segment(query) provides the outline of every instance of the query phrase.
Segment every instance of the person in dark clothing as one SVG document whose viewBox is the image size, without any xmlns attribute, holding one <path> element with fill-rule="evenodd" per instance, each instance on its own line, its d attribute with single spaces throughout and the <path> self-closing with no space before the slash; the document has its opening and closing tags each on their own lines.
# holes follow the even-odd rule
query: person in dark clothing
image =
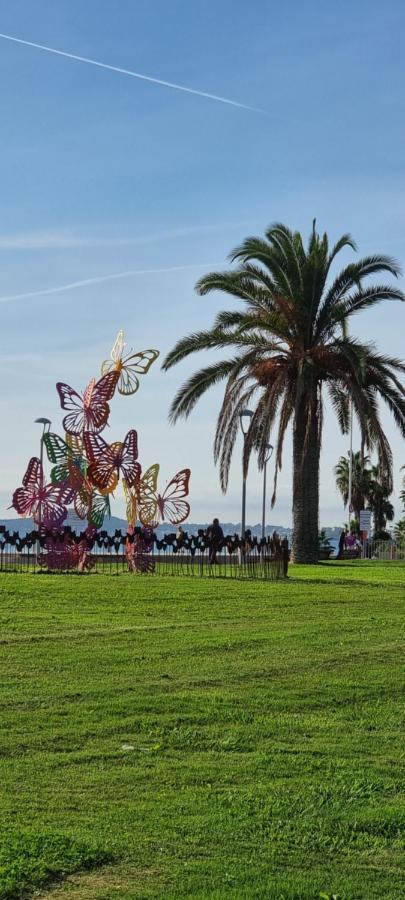
<svg viewBox="0 0 405 900">
<path fill-rule="evenodd" d="M 208 527 L 206 535 L 209 548 L 209 560 L 210 564 L 217 564 L 217 559 L 216 557 L 224 537 L 222 529 L 217 518 L 214 518 L 213 523 Z"/>
<path fill-rule="evenodd" d="M 346 544 L 346 532 L 344 529 L 341 533 L 339 540 L 338 551 L 337 559 L 342 559 L 343 557 L 343 552 L 345 548 Z"/>
<path fill-rule="evenodd" d="M 289 550 L 289 546 L 287 537 L 284 537 L 281 543 L 281 548 L 283 563 L 283 571 L 284 577 L 288 577 L 288 568 L 290 556 Z"/>
</svg>

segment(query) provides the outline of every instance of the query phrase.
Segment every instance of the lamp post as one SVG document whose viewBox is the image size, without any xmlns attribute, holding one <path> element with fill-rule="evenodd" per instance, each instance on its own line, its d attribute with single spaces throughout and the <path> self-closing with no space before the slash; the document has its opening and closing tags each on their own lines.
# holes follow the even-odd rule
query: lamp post
<svg viewBox="0 0 405 900">
<path fill-rule="evenodd" d="M 271 457 L 274 449 L 273 445 L 267 443 L 267 451 L 266 456 L 264 461 L 263 478 L 263 488 L 262 511 L 262 541 L 265 537 L 265 528 L 266 506 L 266 486 L 267 468 L 267 464 Z"/>
<path fill-rule="evenodd" d="M 42 494 L 44 481 L 43 474 L 43 439 L 45 434 L 50 431 L 51 421 L 44 417 L 40 417 L 33 421 L 36 423 L 42 424 L 43 428 L 40 440 L 40 490 L 39 498 L 38 511 L 38 531 L 40 531 L 42 522 Z"/>
<path fill-rule="evenodd" d="M 241 540 L 243 541 L 245 536 L 246 520 L 246 477 L 244 469 L 244 460 L 246 439 L 249 429 L 251 420 L 254 414 L 250 409 L 242 409 L 239 415 L 241 428 L 243 435 L 243 451 L 242 472 L 243 476 L 242 487 L 242 503 L 241 526 Z"/>
<path fill-rule="evenodd" d="M 350 530 L 350 518 L 352 511 L 352 492 L 353 470 L 353 453 L 352 449 L 353 443 L 353 402 L 351 397 L 349 403 L 350 426 L 350 438 L 349 461 L 348 484 L 348 497 L 349 519 L 349 532 Z"/>
</svg>

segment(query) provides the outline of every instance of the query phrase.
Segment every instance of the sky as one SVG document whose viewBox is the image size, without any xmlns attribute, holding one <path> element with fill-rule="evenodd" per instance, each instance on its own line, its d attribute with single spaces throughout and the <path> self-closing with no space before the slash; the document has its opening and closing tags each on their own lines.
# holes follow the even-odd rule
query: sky
<svg viewBox="0 0 405 900">
<path fill-rule="evenodd" d="M 60 434 L 62 416 L 54 383 L 61 380 L 80 390 L 99 372 L 119 329 L 124 329 L 129 348 L 159 348 L 162 359 L 180 335 L 209 326 L 218 310 L 238 303 L 218 294 L 199 299 L 193 287 L 203 273 L 227 266 L 227 254 L 248 234 L 261 234 L 271 222 L 282 221 L 308 236 L 313 218 L 333 239 L 350 230 L 362 254 L 389 253 L 405 268 L 404 127 L 405 79 L 403 49 L 405 7 L 402 0 L 342 0 L 338 5 L 310 0 L 279 4 L 271 0 L 191 2 L 187 0 L 120 0 L 119 5 L 101 0 L 12 0 L 0 0 L 0 33 L 240 103 L 240 107 L 47 52 L 0 38 L 0 118 L 3 132 L 0 147 L 0 312 L 0 414 L 3 427 L 0 455 L 0 518 L 7 516 L 13 490 L 20 484 L 29 457 L 38 453 L 40 431 L 33 419 L 46 415 Z M 190 359 L 165 374 L 156 362 L 134 397 L 113 399 L 107 440 L 122 439 L 129 427 L 138 429 L 142 467 L 160 461 L 162 485 L 185 465 L 191 468 L 190 496 L 192 521 L 241 521 L 241 440 L 236 448 L 227 496 L 221 494 L 211 446 L 222 389 L 206 395 L 188 421 L 170 427 L 167 417 L 171 399 L 183 379 L 212 356 L 208 353 Z M 339 525 L 346 519 L 332 469 L 349 444 L 327 409 L 321 463 L 321 525 Z M 392 355 L 404 357 L 405 308 L 400 304 L 383 305 L 353 320 L 352 331 Z M 275 509 L 267 511 L 267 522 L 291 525 L 291 443 L 288 439 Z M 247 488 L 247 523 L 260 522 L 262 477 L 253 458 Z M 396 495 L 405 458 L 403 441 L 387 413 L 382 416 L 394 454 Z M 113 504 L 114 514 L 123 514 L 123 502 L 118 492 Z M 75 283 L 69 291 L 50 290 Z"/>
</svg>

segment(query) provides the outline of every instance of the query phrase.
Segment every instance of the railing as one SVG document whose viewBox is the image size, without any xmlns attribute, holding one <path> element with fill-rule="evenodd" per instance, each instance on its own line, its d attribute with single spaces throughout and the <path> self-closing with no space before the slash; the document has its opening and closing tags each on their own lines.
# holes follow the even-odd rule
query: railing
<svg viewBox="0 0 405 900">
<path fill-rule="evenodd" d="M 131 572 L 135 574 L 208 576 L 213 577 L 250 578 L 264 580 L 274 580 L 286 577 L 288 570 L 289 550 L 287 541 L 258 541 L 254 538 L 243 544 L 237 536 L 227 536 L 217 545 L 208 544 L 203 534 L 182 537 L 177 539 L 175 534 L 168 534 L 161 538 L 148 529 L 135 528 L 132 534 L 116 531 L 114 535 L 92 529 L 77 534 L 69 527 L 58 530 L 34 531 L 21 537 L 18 532 L 10 532 L 0 525 L 0 572 L 72 574 L 97 573 L 115 575 Z"/>
<path fill-rule="evenodd" d="M 361 558 L 366 559 L 388 561 L 405 561 L 405 541 L 398 542 L 377 540 L 379 541 L 363 541 L 361 549 Z"/>
</svg>

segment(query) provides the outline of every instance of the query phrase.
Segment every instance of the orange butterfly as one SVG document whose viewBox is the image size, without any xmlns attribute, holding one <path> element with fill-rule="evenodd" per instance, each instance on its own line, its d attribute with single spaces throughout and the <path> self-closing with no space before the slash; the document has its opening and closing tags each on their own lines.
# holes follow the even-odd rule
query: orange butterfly
<svg viewBox="0 0 405 900">
<path fill-rule="evenodd" d="M 124 333 L 121 329 L 118 334 L 110 355 L 110 359 L 103 362 L 102 367 L 102 375 L 112 372 L 118 373 L 118 392 L 123 395 L 132 395 L 139 389 L 139 383 L 138 374 L 146 374 L 153 363 L 159 355 L 159 351 L 151 349 L 135 353 L 131 350 L 127 356 L 123 356 L 125 344 L 124 339 Z"/>
<path fill-rule="evenodd" d="M 87 472 L 87 477 L 91 483 L 97 487 L 100 492 L 108 494 L 115 490 L 121 473 L 127 485 L 132 488 L 140 478 L 141 467 L 137 460 L 138 455 L 137 432 L 133 429 L 128 432 L 123 442 L 115 442 L 109 445 L 100 436 L 90 432 L 84 432 L 84 442 L 87 458 L 90 463 Z"/>
<path fill-rule="evenodd" d="M 116 370 L 105 375 L 98 381 L 91 379 L 82 396 L 67 384 L 58 382 L 56 386 L 59 394 L 62 409 L 69 411 L 63 420 L 63 426 L 66 433 L 80 437 L 84 431 L 98 434 L 105 426 L 108 420 L 110 409 L 108 401 L 113 397 L 118 382 L 119 374 Z"/>
</svg>

